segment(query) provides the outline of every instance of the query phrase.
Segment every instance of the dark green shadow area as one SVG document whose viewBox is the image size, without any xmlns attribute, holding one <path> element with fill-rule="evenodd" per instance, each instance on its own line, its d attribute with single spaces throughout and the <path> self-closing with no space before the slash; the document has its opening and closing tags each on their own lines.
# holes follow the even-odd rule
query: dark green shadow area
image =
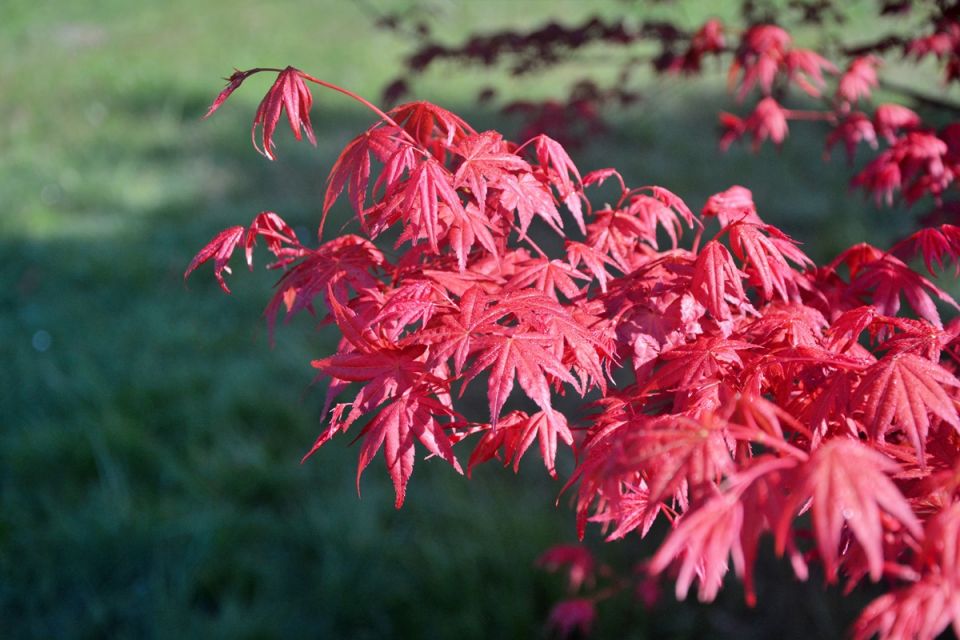
<svg viewBox="0 0 960 640">
<path fill-rule="evenodd" d="M 314 117 L 320 148 L 295 144 L 287 131 L 278 135 L 280 160 L 271 164 L 250 149 L 249 122 L 269 79 L 255 79 L 209 122 L 198 119 L 232 67 L 292 63 L 372 97 L 398 69 L 405 45 L 378 31 L 351 3 L 155 2 L 136 10 L 127 2 L 48 3 L 11 0 L 9 18 L 0 32 L 0 203 L 0 358 L 0 635 L 6 638 L 409 638 L 537 638 L 563 583 L 532 568 L 545 547 L 574 539 L 573 511 L 532 455 L 517 476 L 489 464 L 468 481 L 434 460 L 418 460 L 406 505 L 394 511 L 393 491 L 379 457 L 366 472 L 358 500 L 354 481 L 357 450 L 341 437 L 301 466 L 298 461 L 319 432 L 324 385 L 312 386 L 310 360 L 330 353 L 335 337 L 306 315 L 280 326 L 272 348 L 261 316 L 277 274 L 235 266 L 230 297 L 223 296 L 206 266 L 185 285 L 181 276 L 192 255 L 224 226 L 247 223 L 261 209 L 275 209 L 309 239 L 319 218 L 323 181 L 340 147 L 372 121 L 363 111 L 330 94 L 317 93 Z M 699 209 L 708 195 L 739 182 L 753 190 L 762 216 L 793 234 L 818 261 L 855 241 L 887 242 L 910 224 L 903 212 L 878 211 L 846 190 L 847 169 L 821 161 L 820 136 L 797 133 L 782 150 L 715 152 L 716 109 L 732 107 L 715 83 L 656 83 L 636 110 L 613 116 L 609 134 L 576 156 L 583 171 L 616 165 L 632 185 L 662 184 Z M 650 615 L 628 597 L 601 604 L 598 637 L 764 638 L 786 628 L 786 637 L 837 637 L 853 617 L 857 605 L 822 590 L 818 579 L 796 587 L 780 564 L 764 561 L 760 576 L 760 607 L 749 612 L 734 581 L 713 607 L 667 602 Z M 425 82 L 423 98 L 436 100 L 481 127 L 503 127 L 500 116 L 472 105 L 473 74 Z M 649 554 L 652 547 L 631 542 L 602 548 L 607 562 L 625 567 Z M 334 231 L 348 218 L 341 207 L 327 227 Z M 536 9 L 526 7 L 518 18 L 533 23 Z"/>
<path fill-rule="evenodd" d="M 270 348 L 261 314 L 277 274 L 241 269 L 229 279 L 235 295 L 225 298 L 205 269 L 184 286 L 181 275 L 193 252 L 224 225 L 245 221 L 269 205 L 297 226 L 315 225 L 322 168 L 310 149 L 285 145 L 284 159 L 272 166 L 251 152 L 247 143 L 210 137 L 201 144 L 128 146 L 110 142 L 84 163 L 91 175 L 112 163 L 134 163 L 161 177 L 189 175 L 183 164 L 221 169 L 231 184 L 229 194 L 169 190 L 154 208 L 139 207 L 118 196 L 64 195 L 64 216 L 75 231 L 71 234 L 3 239 L 0 278 L 12 284 L 0 294 L 0 323 L 6 365 L 0 377 L 0 575 L 0 616 L 19 637 L 269 637 L 384 637 L 523 636 L 535 631 L 548 607 L 550 580 L 530 568 L 542 548 L 573 533 L 568 516 L 552 505 L 560 486 L 533 472 L 518 478 L 483 468 L 471 483 L 432 461 L 420 461 L 406 508 L 397 512 L 382 463 L 367 471 L 360 501 L 354 487 L 356 450 L 336 441 L 303 466 L 297 462 L 319 432 L 323 389 L 311 386 L 310 359 L 330 353 L 334 336 L 313 330 L 316 321 L 305 315 L 278 329 L 276 346 Z M 364 126 L 362 118 L 327 109 L 317 135 L 328 141 Z M 140 122 L 157 117 L 148 104 L 117 104 L 116 110 Z M 122 218 L 106 229 L 102 219 Z M 185 95 L 178 104 L 200 104 Z"/>
</svg>

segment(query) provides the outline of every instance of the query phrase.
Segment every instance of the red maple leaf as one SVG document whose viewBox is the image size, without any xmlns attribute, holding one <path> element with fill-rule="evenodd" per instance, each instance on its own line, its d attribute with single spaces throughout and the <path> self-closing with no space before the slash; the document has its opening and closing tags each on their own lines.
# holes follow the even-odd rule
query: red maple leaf
<svg viewBox="0 0 960 640">
<path fill-rule="evenodd" d="M 648 384 L 649 389 L 669 389 L 678 388 L 682 390 L 692 389 L 704 383 L 711 384 L 733 370 L 743 368 L 743 361 L 740 356 L 741 351 L 756 349 L 755 345 L 747 342 L 714 337 L 703 337 L 691 343 L 680 345 L 661 353 L 661 358 L 665 364 L 657 370 L 656 375 Z"/>
<path fill-rule="evenodd" d="M 793 49 L 787 53 L 784 62 L 791 80 L 797 84 L 800 88 L 813 97 L 819 97 L 825 84 L 823 72 L 838 73 L 835 65 L 818 54 L 810 50 L 804 49 Z"/>
<path fill-rule="evenodd" d="M 739 81 L 740 87 L 737 92 L 737 100 L 743 100 L 753 87 L 759 84 L 764 94 L 769 96 L 776 75 L 783 61 L 784 55 L 791 46 L 792 38 L 783 28 L 774 25 L 761 24 L 750 27 L 742 36 L 741 42 L 728 74 L 728 83 L 732 89 Z M 744 73 L 740 79 L 741 69 Z"/>
<path fill-rule="evenodd" d="M 764 224 L 758 216 L 752 193 L 749 189 L 736 185 L 722 192 L 710 196 L 702 210 L 702 215 L 706 217 L 716 217 L 723 227 L 735 222 L 747 222 L 755 224 Z"/>
<path fill-rule="evenodd" d="M 736 575 L 745 579 L 749 600 L 752 596 L 752 579 L 748 576 L 756 556 L 759 535 L 768 524 L 764 511 L 770 510 L 770 500 L 764 497 L 779 480 L 781 471 L 791 469 L 795 464 L 795 460 L 763 455 L 727 478 L 724 492 L 715 491 L 699 504 L 688 509 L 674 522 L 674 528 L 651 560 L 649 567 L 651 573 L 659 573 L 672 563 L 679 562 L 680 567 L 674 590 L 678 599 L 685 598 L 694 578 L 699 579 L 698 599 L 704 602 L 712 601 L 722 585 L 723 579 L 728 570 L 728 558 L 732 558 Z"/>
<path fill-rule="evenodd" d="M 252 71 L 242 71 L 235 69 L 233 74 L 227 78 L 227 84 L 224 89 L 220 92 L 208 109 L 203 118 L 206 119 L 219 109 L 219 108 L 242 83 L 245 79 L 251 75 Z"/>
<path fill-rule="evenodd" d="M 552 409 L 548 409 L 529 416 L 522 412 L 512 412 L 487 429 L 475 449 L 469 461 L 468 470 L 481 463 L 496 457 L 502 457 L 504 466 L 509 466 L 512 461 L 515 472 L 519 470 L 520 461 L 535 439 L 539 439 L 539 446 L 544 466 L 551 477 L 556 478 L 555 462 L 559 441 L 563 442 L 569 446 L 573 446 L 573 437 L 564 415 Z"/>
<path fill-rule="evenodd" d="M 650 509 L 649 494 L 645 483 L 642 479 L 636 486 L 628 486 L 623 489 L 623 494 L 615 501 L 610 501 L 605 510 L 599 510 L 589 521 L 605 523 L 613 522 L 617 524 L 614 530 L 608 534 L 606 540 L 611 541 L 621 539 L 634 530 L 639 530 L 640 537 L 645 537 L 654 523 L 660 512 L 660 504 L 654 505 Z"/>
<path fill-rule="evenodd" d="M 652 573 L 660 573 L 676 558 L 682 558 L 675 586 L 676 597 L 681 600 L 685 598 L 694 578 L 699 578 L 700 584 L 698 596 L 701 601 L 709 602 L 714 599 L 728 570 L 728 557 L 732 557 L 737 576 L 743 576 L 745 561 L 740 538 L 744 516 L 743 505 L 735 494 L 719 494 L 700 507 L 681 518 L 677 523 L 677 527 L 660 547 L 652 559 L 649 569 Z"/>
<path fill-rule="evenodd" d="M 607 255 L 591 246 L 580 242 L 569 241 L 565 244 L 569 264 L 575 269 L 582 264 L 591 274 L 598 284 L 602 292 L 607 293 L 607 283 L 611 278 L 606 266 L 616 266 L 615 262 Z"/>
<path fill-rule="evenodd" d="M 765 140 L 770 139 L 774 144 L 779 146 L 788 135 L 788 119 L 791 113 L 782 107 L 777 101 L 770 97 L 766 97 L 759 102 L 754 110 L 746 119 L 742 119 L 732 114 L 726 113 L 720 113 L 720 122 L 724 132 L 720 142 L 721 150 L 726 150 L 732 142 L 739 139 L 749 132 L 752 137 L 752 148 L 756 152 Z"/>
<path fill-rule="evenodd" d="M 519 263 L 516 272 L 505 285 L 504 291 L 523 289 L 530 286 L 537 291 L 558 300 L 558 292 L 571 301 L 581 295 L 583 285 L 578 285 L 574 280 L 589 281 L 589 277 L 564 262 L 542 258 L 534 258 Z"/>
<path fill-rule="evenodd" d="M 452 211 L 454 216 L 465 217 L 462 203 L 452 184 L 452 177 L 448 171 L 434 159 L 428 158 L 421 162 L 411 172 L 407 180 L 397 187 L 392 193 L 388 193 L 384 209 L 381 215 L 386 218 L 396 211 L 405 223 L 412 238 L 426 237 L 433 252 L 439 252 L 439 242 L 447 231 L 440 225 L 440 205 L 447 207 Z"/>
<path fill-rule="evenodd" d="M 493 257 L 497 257 L 500 251 L 496 230 L 487 217 L 481 213 L 477 206 L 473 202 L 469 202 L 462 210 L 462 215 L 457 211 L 447 208 L 446 212 L 450 215 L 449 230 L 446 239 L 447 243 L 453 248 L 457 258 L 457 264 L 460 272 L 464 273 L 467 268 L 467 263 L 474 246 L 477 242 Z"/>
<path fill-rule="evenodd" d="M 360 433 L 364 438 L 359 457 L 357 476 L 358 491 L 360 478 L 364 470 L 380 448 L 384 448 L 385 459 L 389 474 L 394 484 L 396 495 L 395 507 L 399 509 L 404 502 L 407 484 L 412 473 L 415 460 L 415 442 L 419 441 L 430 453 L 450 463 L 458 473 L 464 473 L 452 451 L 452 444 L 445 430 L 445 425 L 438 420 L 438 415 L 449 419 L 456 415 L 437 400 L 423 394 L 423 390 L 407 390 L 394 400 L 385 405 Z"/>
<path fill-rule="evenodd" d="M 729 225 L 730 243 L 737 258 L 747 261 L 752 279 L 759 283 L 764 299 L 770 300 L 775 292 L 786 302 L 797 298 L 796 272 L 786 263 L 788 259 L 801 267 L 813 264 L 797 247 L 794 241 L 774 227 L 743 222 Z"/>
<path fill-rule="evenodd" d="M 825 146 L 825 154 L 829 156 L 833 146 L 839 142 L 843 142 L 847 156 L 848 163 L 853 164 L 857 145 L 863 141 L 874 149 L 877 149 L 877 136 L 874 125 L 866 115 L 860 112 L 851 112 L 843 117 L 837 124 L 833 131 L 827 136 Z"/>
<path fill-rule="evenodd" d="M 937 574 L 932 574 L 924 579 L 887 593 L 877 598 L 864 609 L 854 626 L 852 636 L 856 640 L 869 640 L 879 634 L 881 638 L 938 638 L 952 623 L 954 634 L 960 635 L 960 593 L 953 581 Z"/>
<path fill-rule="evenodd" d="M 198 267 L 213 258 L 214 262 L 214 274 L 221 287 L 227 293 L 231 293 L 222 276 L 223 271 L 230 273 L 227 263 L 240 242 L 244 241 L 247 264 L 252 268 L 252 252 L 258 237 L 265 238 L 269 249 L 278 259 L 271 266 L 272 268 L 283 267 L 306 254 L 307 250 L 302 247 L 292 228 L 275 213 L 266 210 L 256 216 L 249 227 L 233 226 L 218 233 L 192 260 L 184 274 L 184 280 Z"/>
<path fill-rule="evenodd" d="M 339 302 L 331 285 L 328 289 L 327 300 L 335 323 L 344 337 L 338 352 L 325 358 L 315 360 L 311 363 L 321 374 L 332 378 L 331 393 L 342 391 L 342 385 L 338 383 L 363 382 L 346 417 L 337 416 L 307 455 L 309 456 L 338 431 L 345 431 L 360 417 L 368 414 L 389 399 L 396 397 L 422 385 L 442 385 L 443 381 L 431 373 L 422 357 L 426 349 L 423 345 L 403 345 L 397 344 L 378 334 L 367 318 L 360 316 L 350 307 Z"/>
<path fill-rule="evenodd" d="M 400 341 L 402 332 L 409 330 L 412 334 L 420 328 L 428 326 L 433 318 L 438 314 L 449 312 L 455 305 L 440 286 L 429 280 L 411 280 L 391 290 L 380 305 L 379 312 L 372 323 L 382 328 L 391 340 Z"/>
<path fill-rule="evenodd" d="M 470 354 L 479 348 L 478 341 L 481 337 L 501 331 L 501 325 L 496 323 L 510 312 L 509 308 L 495 303 L 479 286 L 473 286 L 463 293 L 458 303 L 456 312 L 443 314 L 439 322 L 419 333 L 417 340 L 423 344 L 431 345 L 431 362 L 437 363 L 453 357 L 455 374 L 459 377 Z"/>
<path fill-rule="evenodd" d="M 362 216 L 366 209 L 365 205 L 371 173 L 371 152 L 380 161 L 386 163 L 392 158 L 406 159 L 410 153 L 397 155 L 398 151 L 409 151 L 409 143 L 399 136 L 399 130 L 395 127 L 382 126 L 370 129 L 353 139 L 343 150 L 332 167 L 328 177 L 323 206 L 323 215 L 324 219 L 346 185 L 350 203 L 358 216 Z"/>
<path fill-rule="evenodd" d="M 463 136 L 477 133 L 458 115 L 424 100 L 400 105 L 391 110 L 388 115 L 398 122 L 411 137 L 424 148 L 429 150 L 435 159 L 442 162 L 445 158 L 447 149 L 460 141 Z"/>
<path fill-rule="evenodd" d="M 568 575 L 568 591 L 575 594 L 585 583 L 590 584 L 594 581 L 594 574 L 595 562 L 592 554 L 585 546 L 573 544 L 553 546 L 542 554 L 537 560 L 537 564 L 544 567 L 549 571 L 557 571 L 565 568 Z"/>
<path fill-rule="evenodd" d="M 856 440 L 842 437 L 829 440 L 813 453 L 809 461 L 799 469 L 801 481 L 784 512 L 777 531 L 777 544 L 779 552 L 783 550 L 786 537 L 787 526 L 798 508 L 811 499 L 814 531 L 828 581 L 835 581 L 839 562 L 841 535 L 846 526 L 861 546 L 867 558 L 871 578 L 875 581 L 882 577 L 884 564 L 883 539 L 884 520 L 880 516 L 884 512 L 902 524 L 913 536 L 920 538 L 922 534 L 921 526 L 910 505 L 887 474 L 894 472 L 898 467 L 892 460 Z"/>
<path fill-rule="evenodd" d="M 576 386 L 577 382 L 554 350 L 558 338 L 554 335 L 503 327 L 499 332 L 485 335 L 477 339 L 478 354 L 464 375 L 464 386 L 480 373 L 489 369 L 488 394 L 490 413 L 490 421 L 495 427 L 501 411 L 513 387 L 515 377 L 527 396 L 543 410 L 552 414 L 551 393 L 552 380 L 558 380 Z"/>
<path fill-rule="evenodd" d="M 960 418 L 953 400 L 946 389 L 950 387 L 960 387 L 960 381 L 938 364 L 919 356 L 907 353 L 897 353 L 888 355 L 866 370 L 864 376 L 853 395 L 857 400 L 856 405 L 862 409 L 864 423 L 871 438 L 882 442 L 887 433 L 895 429 L 902 430 L 916 450 L 919 463 L 924 465 L 926 443 L 931 424 L 930 414 L 935 415 L 960 432 Z"/>
<path fill-rule="evenodd" d="M 314 312 L 314 301 L 317 296 L 326 296 L 329 289 L 344 290 L 347 285 L 358 291 L 377 287 L 377 281 L 374 272 L 386 264 L 383 254 L 369 241 L 355 235 L 345 235 L 328 242 L 313 250 L 305 250 L 300 260 L 281 277 L 277 284 L 277 291 L 264 312 L 271 334 L 278 312 L 285 307 L 287 319 L 302 310 Z"/>
<path fill-rule="evenodd" d="M 548 625 L 554 635 L 563 638 L 570 638 L 577 634 L 581 637 L 586 637 L 590 635 L 596 615 L 595 603 L 589 598 L 576 598 L 558 602 L 551 610 L 548 620 Z"/>
<path fill-rule="evenodd" d="M 696 260 L 691 289 L 693 294 L 715 317 L 725 320 L 731 318 L 730 304 L 740 306 L 747 300 L 742 283 L 743 274 L 736 266 L 728 250 L 717 241 L 711 241 L 704 245 Z"/>
<path fill-rule="evenodd" d="M 586 244 L 600 254 L 609 256 L 610 262 L 625 274 L 633 270 L 633 258 L 638 239 L 649 237 L 648 228 L 638 217 L 625 210 L 605 208 L 596 212 L 594 216 L 594 221 L 587 225 L 587 235 Z"/>
<path fill-rule="evenodd" d="M 296 139 L 301 141 L 301 128 L 311 143 L 316 145 L 316 140 L 310 120 L 309 114 L 312 104 L 312 96 L 304 81 L 305 75 L 299 70 L 292 67 L 288 67 L 279 73 L 276 80 L 261 102 L 256 112 L 251 133 L 254 145 L 260 153 L 273 160 L 273 135 L 282 112 L 286 110 L 290 127 Z M 257 125 L 261 126 L 261 144 L 257 144 Z"/>
<path fill-rule="evenodd" d="M 190 262 L 184 274 L 184 280 L 202 264 L 211 259 L 214 259 L 214 274 L 221 287 L 227 293 L 231 293 L 222 275 L 223 271 L 231 272 L 227 264 L 233 252 L 244 237 L 245 230 L 244 226 L 233 226 L 218 233 Z"/>
<path fill-rule="evenodd" d="M 649 421 L 637 420 L 633 427 L 633 439 L 624 454 L 645 477 L 648 491 L 645 517 L 665 503 L 679 495 L 682 504 L 687 502 L 691 493 L 696 494 L 707 491 L 735 468 L 725 429 L 726 423 L 717 416 L 706 414 L 700 419 L 677 415 L 668 415 Z"/>
<path fill-rule="evenodd" d="M 787 347 L 806 347 L 818 349 L 822 342 L 823 334 L 829 324 L 820 311 L 815 308 L 798 303 L 787 303 L 773 302 L 765 307 L 761 316 L 743 328 L 743 337 L 748 337 L 751 342 L 768 348 Z"/>
<path fill-rule="evenodd" d="M 516 210 L 519 223 L 519 230 L 521 238 L 526 236 L 527 231 L 534 218 L 538 216 L 554 229 L 558 234 L 562 234 L 562 219 L 557 209 L 551 194 L 532 173 L 522 173 L 518 175 L 506 175 L 497 183 L 500 190 L 499 201 L 501 206 L 508 211 Z"/>
<path fill-rule="evenodd" d="M 935 276 L 933 266 L 934 262 L 941 271 L 944 266 L 944 257 L 953 260 L 956 266 L 954 276 L 960 274 L 960 227 L 948 224 L 943 224 L 938 227 L 924 228 L 897 243 L 889 252 L 905 260 L 911 258 L 918 253 L 922 255 L 926 267 L 931 276 Z"/>
<path fill-rule="evenodd" d="M 269 268 L 283 267 L 306 253 L 292 228 L 274 212 L 264 211 L 256 216 L 247 230 L 245 241 L 245 255 L 248 266 L 252 269 L 253 260 L 252 255 L 258 238 L 264 238 L 268 248 L 278 259 Z"/>
<path fill-rule="evenodd" d="M 605 168 L 592 171 L 585 175 L 582 182 L 584 187 L 595 185 L 598 186 L 602 185 L 608 178 L 613 177 L 618 181 L 622 193 L 626 193 L 628 190 L 621 174 L 616 170 L 612 168 Z"/>
<path fill-rule="evenodd" d="M 901 129 L 909 130 L 920 126 L 922 121 L 918 114 L 905 106 L 896 104 L 880 104 L 874 112 L 873 122 L 878 135 L 886 139 L 888 143 L 894 144 Z"/>
<path fill-rule="evenodd" d="M 454 175 L 454 184 L 457 188 L 468 187 L 476 200 L 480 215 L 484 215 L 488 186 L 496 188 L 501 180 L 515 172 L 528 172 L 532 169 L 527 162 L 518 156 L 508 151 L 508 147 L 500 134 L 492 131 L 464 137 L 455 148 L 456 153 L 461 156 L 462 160 Z"/>
<path fill-rule="evenodd" d="M 934 362 L 939 362 L 943 350 L 956 339 L 959 326 L 955 323 L 946 329 L 942 329 L 924 320 L 917 320 L 906 318 L 883 318 L 874 323 L 879 326 L 877 331 L 887 335 L 895 330 L 895 333 L 878 344 L 878 348 L 890 353 L 912 353 Z"/>
<path fill-rule="evenodd" d="M 899 312 L 901 295 L 905 296 L 913 309 L 921 316 L 938 327 L 942 327 L 941 319 L 932 295 L 955 308 L 960 309 L 955 300 L 933 283 L 911 269 L 899 259 L 888 253 L 878 259 L 864 263 L 851 280 L 851 294 L 870 298 L 879 313 L 889 316 L 896 316 Z"/>
<path fill-rule="evenodd" d="M 837 97 L 847 102 L 854 103 L 861 99 L 869 99 L 873 89 L 878 86 L 877 67 L 882 62 L 876 56 L 869 55 L 858 57 L 851 61 L 839 80 L 837 88 Z"/>
<path fill-rule="evenodd" d="M 583 186 L 579 171 L 561 144 L 545 135 L 539 135 L 534 139 L 539 169 L 545 172 L 547 182 L 556 188 L 562 201 L 574 216 L 580 230 L 584 233 L 585 229 L 581 203 Z"/>
</svg>

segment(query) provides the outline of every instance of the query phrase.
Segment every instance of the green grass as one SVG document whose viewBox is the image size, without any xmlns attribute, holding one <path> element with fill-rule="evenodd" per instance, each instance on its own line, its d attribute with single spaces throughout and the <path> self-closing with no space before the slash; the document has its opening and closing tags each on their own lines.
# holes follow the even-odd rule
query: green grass
<svg viewBox="0 0 960 640">
<path fill-rule="evenodd" d="M 404 510 L 393 510 L 392 489 L 380 462 L 366 471 L 359 500 L 354 487 L 355 448 L 336 440 L 303 466 L 297 461 L 321 429 L 322 390 L 311 386 L 310 359 L 329 353 L 332 338 L 305 316 L 280 329 L 271 349 L 261 314 L 274 274 L 237 272 L 229 279 L 235 295 L 223 297 L 205 269 L 184 286 L 181 275 L 192 254 L 220 229 L 269 208 L 306 230 L 317 222 L 323 179 L 338 150 L 371 116 L 332 93 L 316 95 L 317 151 L 280 134 L 280 160 L 270 164 L 251 150 L 247 127 L 268 78 L 254 78 L 210 121 L 198 119 L 232 68 L 291 64 L 375 98 L 410 48 L 400 39 L 374 28 L 361 3 L 170 0 L 166 2 L 6 0 L 0 31 L 0 271 L 0 555 L 0 636 L 14 638 L 535 637 L 562 584 L 531 567 L 546 545 L 574 538 L 572 513 L 532 457 L 517 478 L 490 465 L 468 482 L 440 464 L 419 460 Z M 879 242 L 907 226 L 902 213 L 877 212 L 846 192 L 846 172 L 820 161 L 819 137 L 798 135 L 781 151 L 714 153 L 716 105 L 732 108 L 716 78 L 693 82 L 652 79 L 642 106 L 614 117 L 612 133 L 577 157 L 583 170 L 616 165 L 633 184 L 663 184 L 699 207 L 708 195 L 739 181 L 754 190 L 763 216 L 785 226 L 822 258 L 869 231 Z M 719 607 L 674 606 L 652 619 L 630 602 L 605 603 L 601 637 L 696 636 L 710 629 L 758 637 L 790 616 L 836 633 L 851 613 L 821 597 L 816 584 L 798 593 L 814 604 L 798 613 L 777 603 L 755 613 L 744 613 L 735 587 Z M 451 42 L 472 28 L 533 25 L 548 8 L 572 22 L 594 10 L 579 2 L 506 4 L 435 2 Z M 472 103 L 482 71 L 445 68 L 418 83 L 418 96 L 440 102 L 483 126 L 500 126 L 501 119 Z M 506 80 L 508 95 L 542 95 L 570 78 L 556 72 L 538 79 Z M 625 565 L 645 551 L 623 544 L 607 551 Z M 625 6 L 611 0 L 599 8 L 612 15 Z"/>
</svg>

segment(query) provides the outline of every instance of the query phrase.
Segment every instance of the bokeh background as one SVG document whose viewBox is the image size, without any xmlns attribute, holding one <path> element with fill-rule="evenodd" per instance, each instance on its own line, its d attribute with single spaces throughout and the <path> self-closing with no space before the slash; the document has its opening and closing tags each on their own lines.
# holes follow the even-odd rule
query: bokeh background
<svg viewBox="0 0 960 640">
<path fill-rule="evenodd" d="M 322 1 L 210 0 L 2 0 L 0 11 L 0 634 L 4 638 L 507 638 L 544 638 L 543 621 L 563 589 L 562 580 L 533 568 L 536 557 L 549 545 L 576 539 L 569 503 L 532 457 L 517 476 L 489 464 L 467 481 L 442 464 L 419 462 L 405 507 L 397 512 L 382 462 L 370 465 L 359 500 L 354 485 L 356 450 L 339 438 L 302 466 L 298 461 L 321 429 L 322 385 L 312 385 L 311 359 L 330 353 L 332 338 L 305 315 L 280 328 L 271 347 L 261 315 L 277 274 L 240 269 L 229 279 L 235 294 L 224 297 L 206 268 L 184 285 L 182 273 L 193 254 L 222 227 L 247 223 L 259 210 L 274 209 L 309 237 L 318 220 L 324 178 L 341 146 L 372 121 L 370 114 L 337 94 L 317 92 L 313 116 L 320 146 L 296 145 L 287 131 L 279 133 L 279 159 L 272 163 L 252 151 L 249 122 L 270 78 L 254 77 L 209 121 L 199 119 L 233 68 L 294 65 L 376 100 L 416 43 L 375 26 L 377 15 L 414 8 L 431 14 L 437 36 L 454 44 L 470 32 L 536 26 L 551 16 L 571 24 L 595 13 L 669 19 L 692 27 L 709 13 L 732 18 L 739 3 L 411 0 Z M 878 210 L 846 186 L 850 174 L 841 160 L 822 162 L 822 131 L 797 127 L 783 149 L 716 151 L 716 111 L 735 109 L 718 69 L 695 81 L 648 76 L 640 104 L 611 116 L 609 132 L 574 155 L 582 171 L 616 165 L 630 183 L 666 185 L 698 209 L 709 195 L 739 182 L 753 190 L 762 216 L 786 229 L 820 260 L 863 238 L 882 245 L 912 224 L 903 210 Z M 760 575 L 761 606 L 748 611 L 735 583 L 713 607 L 673 603 L 666 584 L 662 607 L 650 612 L 628 597 L 601 604 L 598 637 L 831 637 L 840 635 L 857 609 L 818 582 L 787 587 L 789 571 L 769 560 Z M 438 68 L 414 84 L 415 98 L 436 101 L 476 124 L 514 133 L 520 124 L 475 101 L 480 84 L 495 83 L 504 98 L 563 95 L 579 72 L 610 73 L 601 60 L 532 77 L 512 78 L 499 69 Z M 650 551 L 634 541 L 602 549 L 604 560 L 626 566 Z M 843 28 L 875 36 L 874 2 L 861 2 L 863 17 Z M 922 71 L 937 92 L 935 70 Z M 814 46 L 821 33 L 802 34 Z"/>
</svg>

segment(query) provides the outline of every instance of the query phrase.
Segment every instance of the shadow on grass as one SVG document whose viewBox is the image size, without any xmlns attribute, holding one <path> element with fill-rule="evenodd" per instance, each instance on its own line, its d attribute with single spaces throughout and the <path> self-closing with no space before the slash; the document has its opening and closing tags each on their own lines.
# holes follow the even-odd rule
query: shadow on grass
<svg viewBox="0 0 960 640">
<path fill-rule="evenodd" d="M 276 274 L 241 270 L 230 279 L 236 295 L 224 298 L 205 269 L 184 286 L 181 275 L 192 254 L 224 225 L 247 222 L 262 208 L 273 207 L 298 227 L 316 223 L 322 182 L 332 149 L 366 121 L 327 110 L 317 133 L 324 142 L 318 155 L 282 139 L 281 162 L 273 166 L 252 153 L 240 116 L 224 116 L 238 136 L 214 137 L 185 122 L 181 146 L 165 139 L 134 147 L 120 139 L 103 141 L 84 167 L 86 176 L 103 176 L 110 166 L 151 175 L 172 186 L 188 165 L 201 170 L 183 185 L 142 199 L 105 182 L 76 203 L 68 190 L 51 213 L 63 226 L 54 233 L 9 234 L 1 244 L 0 276 L 11 285 L 0 292 L 0 321 L 6 365 L 0 373 L 0 583 L 0 618 L 6 631 L 18 637 L 278 637 L 289 636 L 334 637 L 520 637 L 534 635 L 549 604 L 550 579 L 527 569 L 544 546 L 569 534 L 573 525 L 552 504 L 559 486 L 532 472 L 520 481 L 490 468 L 471 484 L 430 460 L 418 463 L 413 493 L 403 511 L 393 511 L 392 487 L 379 464 L 366 472 L 362 502 L 354 489 L 356 451 L 340 439 L 302 466 L 297 463 L 321 429 L 322 389 L 312 388 L 309 361 L 332 350 L 332 335 L 312 331 L 316 321 L 304 316 L 278 331 L 276 348 L 270 349 L 261 315 Z M 111 107 L 127 118 L 149 123 L 170 110 L 145 103 Z M 209 183 L 211 167 L 227 173 L 227 185 Z"/>
</svg>

